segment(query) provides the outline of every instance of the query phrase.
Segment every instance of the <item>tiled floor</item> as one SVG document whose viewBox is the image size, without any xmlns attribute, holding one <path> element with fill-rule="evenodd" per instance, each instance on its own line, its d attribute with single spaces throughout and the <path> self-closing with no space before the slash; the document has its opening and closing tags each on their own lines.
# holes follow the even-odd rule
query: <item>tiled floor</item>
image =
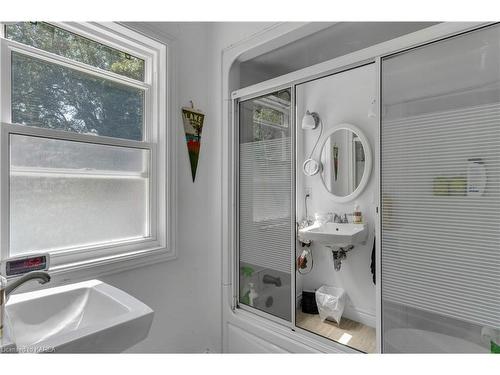
<svg viewBox="0 0 500 375">
<path fill-rule="evenodd" d="M 346 318 L 342 318 L 340 324 L 326 320 L 323 323 L 318 315 L 307 314 L 297 309 L 296 316 L 296 325 L 301 328 L 349 346 L 358 350 L 368 353 L 376 353 L 376 336 L 375 329 L 358 322 L 353 321 Z"/>
</svg>

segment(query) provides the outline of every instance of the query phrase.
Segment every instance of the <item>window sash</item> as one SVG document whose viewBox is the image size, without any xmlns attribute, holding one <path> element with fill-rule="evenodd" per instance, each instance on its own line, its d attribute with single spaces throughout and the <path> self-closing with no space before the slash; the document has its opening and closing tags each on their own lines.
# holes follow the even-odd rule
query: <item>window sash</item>
<svg viewBox="0 0 500 375">
<path fill-rule="evenodd" d="M 0 178 L 0 260 L 9 257 L 10 214 L 9 210 L 10 198 L 9 190 L 10 180 L 9 142 L 10 134 L 16 134 L 105 145 L 146 149 L 150 151 L 150 178 L 148 204 L 149 202 L 149 238 L 135 239 L 60 250 L 51 252 L 51 269 L 56 270 L 105 263 L 109 261 L 133 259 L 139 256 L 166 252 L 168 258 L 175 257 L 175 249 L 170 249 L 169 244 L 173 243 L 171 228 L 172 223 L 166 209 L 172 206 L 168 174 L 170 169 L 169 158 L 159 147 L 166 147 L 168 140 L 168 132 L 160 128 L 159 120 L 166 120 L 165 111 L 160 108 L 161 100 L 166 98 L 165 86 L 158 80 L 158 74 L 166 74 L 165 67 L 160 67 L 158 63 L 165 62 L 165 55 L 158 43 L 153 41 L 150 46 L 140 38 L 132 41 L 123 37 L 121 26 L 113 26 L 84 23 L 64 24 L 52 23 L 58 26 L 142 58 L 145 62 L 145 81 L 141 82 L 48 52 L 0 37 L 0 126 L 0 164 L 2 172 Z M 11 123 L 11 51 L 27 55 L 125 85 L 141 89 L 144 93 L 143 141 L 132 140 L 102 136 L 96 136 Z M 127 49 L 122 47 L 121 42 L 138 49 Z M 97 39 L 96 35 L 104 35 Z M 3 35 L 3 26 L 0 35 Z"/>
<path fill-rule="evenodd" d="M 131 77 L 126 74 L 118 74 L 141 82 L 145 82 L 146 64 L 145 58 L 134 56 L 134 53 L 120 46 L 119 48 L 114 48 L 107 42 L 98 41 L 95 37 L 83 35 L 82 31 L 76 32 L 71 30 L 66 26 L 62 27 L 52 22 L 43 22 L 36 22 L 44 25 L 40 27 L 50 34 L 48 27 L 57 32 L 59 31 L 63 34 L 59 34 L 60 37 L 64 34 L 74 38 L 77 43 L 83 42 L 85 40 L 91 42 L 94 48 L 101 46 L 106 48 L 107 52 L 116 52 L 121 54 L 130 56 L 132 58 L 142 62 L 142 78 L 139 79 Z M 8 38 L 7 31 L 8 27 L 12 25 L 32 23 L 22 21 L 20 22 L 6 23 L 3 24 L 3 36 L 7 39 L 15 41 L 38 49 L 38 47 L 29 43 L 25 43 L 12 37 L 12 35 Z M 89 64 L 84 61 L 70 58 L 71 60 L 77 61 L 96 67 L 95 65 Z M 59 55 L 64 56 L 66 55 L 55 52 L 48 49 L 44 50 Z M 112 71 L 111 69 L 107 69 L 99 68 L 108 71 Z"/>
<path fill-rule="evenodd" d="M 10 135 L 21 135 L 66 141 L 84 142 L 84 143 L 140 149 L 149 151 L 150 159 L 150 169 L 148 198 L 148 219 L 149 237 L 142 239 L 136 239 L 112 242 L 93 245 L 54 250 L 47 250 L 51 255 L 52 264 L 56 266 L 68 263 L 68 259 L 77 259 L 87 255 L 92 254 L 96 257 L 110 256 L 127 251 L 135 251 L 149 247 L 155 248 L 160 245 L 157 234 L 156 189 L 157 180 L 156 171 L 156 162 L 157 156 L 155 144 L 145 142 L 107 137 L 99 137 L 57 130 L 40 128 L 23 125 L 2 123 L 0 135 L 0 160 L 1 164 L 0 187 L 0 206 L 2 207 L 0 215 L 0 258 L 5 259 L 10 257 L 10 177 Z M 36 168 L 30 168 L 30 173 L 36 173 Z M 99 170 L 96 174 L 100 174 Z"/>
<path fill-rule="evenodd" d="M 110 24 L 116 24 L 112 22 L 110 23 L 68 22 L 52 22 L 47 23 L 72 33 L 77 34 L 86 38 L 129 54 L 140 59 L 144 60 L 145 64 L 144 79 L 141 81 L 122 76 L 136 82 L 143 83 L 152 84 L 155 71 L 152 65 L 152 58 L 154 53 L 143 43 L 138 42 L 129 38 L 125 38 L 113 32 L 105 29 L 114 29 L 111 27 L 106 27 Z M 0 22 L 0 37 L 5 39 L 5 26 L 6 22 Z M 16 42 L 14 40 L 6 39 L 23 46 L 30 47 L 38 51 L 48 52 L 49 54 L 59 56 L 59 55 L 51 53 L 47 51 L 41 50 L 31 46 Z M 88 66 L 104 72 L 109 72 L 89 65 Z M 68 59 L 70 62 L 75 60 Z M 84 62 L 83 65 L 87 66 Z"/>
<path fill-rule="evenodd" d="M 137 42 L 129 38 L 125 38 L 113 32 L 103 32 L 102 26 L 108 26 L 106 24 L 66 22 L 47 22 L 55 26 L 85 37 L 99 43 L 107 45 L 115 49 L 120 50 L 141 59 L 145 61 L 144 81 L 135 81 L 153 85 L 154 79 L 155 79 L 156 69 L 154 66 L 154 55 L 157 51 L 153 52 L 149 50 L 149 48 L 144 49 L 146 43 Z M 2 32 L 4 32 L 4 28 L 2 28 Z"/>
<path fill-rule="evenodd" d="M 41 50 L 16 42 L 2 38 L 0 40 L 0 84 L 2 89 L 0 93 L 1 116 L 0 120 L 5 123 L 12 123 L 11 98 L 11 55 L 13 51 L 30 57 L 50 63 L 63 66 L 89 75 L 118 83 L 130 87 L 141 89 L 144 93 L 143 130 L 143 141 L 149 141 L 151 137 L 151 131 L 147 131 L 151 126 L 151 116 L 150 112 L 152 97 L 152 88 L 150 84 L 137 81 L 78 62 L 69 59 L 52 53 Z"/>
</svg>

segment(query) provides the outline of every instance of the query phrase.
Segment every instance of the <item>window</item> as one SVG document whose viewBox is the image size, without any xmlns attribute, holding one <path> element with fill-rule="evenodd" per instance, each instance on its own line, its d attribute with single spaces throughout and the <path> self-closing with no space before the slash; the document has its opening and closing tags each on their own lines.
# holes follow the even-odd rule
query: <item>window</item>
<svg viewBox="0 0 500 375">
<path fill-rule="evenodd" d="M 262 97 L 254 101 L 253 117 L 254 129 L 254 141 L 259 141 L 277 138 L 281 138 L 286 136 L 288 128 L 289 118 L 288 109 L 290 101 L 290 93 L 286 90 L 282 90 L 273 95 Z"/>
<path fill-rule="evenodd" d="M 11 55 L 11 100 L 12 122 L 21 124 L 53 129 L 72 131 L 77 133 L 99 135 L 137 140 L 143 140 L 143 124 L 144 92 L 142 88 L 132 87 L 53 63 L 45 61 L 13 51 Z"/>
<path fill-rule="evenodd" d="M 80 62 L 134 79 L 144 82 L 145 70 L 145 61 L 130 54 L 97 42 L 66 30 L 44 22 L 22 22 L 18 23 L 5 25 L 5 37 L 12 40 L 74 60 Z"/>
<path fill-rule="evenodd" d="M 52 24 L 41 22 L 21 22 L 3 25 L 0 64 L 1 107 L 0 190 L 1 219 L 0 232 L 2 258 L 38 252 L 50 252 L 53 266 L 62 268 L 69 263 L 82 262 L 89 263 L 159 252 L 170 253 L 167 213 L 169 205 L 166 115 L 166 88 L 166 47 L 120 26 L 112 24 Z"/>
</svg>

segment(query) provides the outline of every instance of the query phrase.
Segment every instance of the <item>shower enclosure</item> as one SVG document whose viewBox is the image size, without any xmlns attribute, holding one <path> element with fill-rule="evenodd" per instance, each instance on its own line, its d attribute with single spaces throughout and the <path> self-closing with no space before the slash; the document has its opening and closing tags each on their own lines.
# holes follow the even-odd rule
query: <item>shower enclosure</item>
<svg viewBox="0 0 500 375">
<path fill-rule="evenodd" d="M 269 81 L 233 92 L 234 108 L 235 151 L 232 156 L 235 165 L 234 194 L 236 201 L 234 215 L 234 308 L 248 311 L 291 329 L 293 338 L 312 337 L 295 325 L 295 288 L 296 224 L 300 219 L 296 214 L 296 183 L 296 86 L 308 81 L 373 63 L 377 89 L 373 111 L 378 125 L 375 152 L 377 191 L 374 198 L 378 203 L 376 221 L 377 350 L 381 352 L 487 352 L 500 350 L 500 26 L 496 24 L 451 24 L 435 26 L 409 37 L 403 37 Z"/>
</svg>

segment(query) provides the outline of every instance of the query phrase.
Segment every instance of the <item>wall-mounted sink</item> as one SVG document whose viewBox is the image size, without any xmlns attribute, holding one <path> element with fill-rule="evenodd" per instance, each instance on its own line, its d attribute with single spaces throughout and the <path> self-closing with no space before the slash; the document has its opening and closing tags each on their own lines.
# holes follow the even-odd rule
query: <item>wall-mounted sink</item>
<svg viewBox="0 0 500 375">
<path fill-rule="evenodd" d="M 315 224 L 298 230 L 301 238 L 328 246 L 341 247 L 365 242 L 368 233 L 366 224 L 338 223 L 328 222 L 324 224 Z"/>
<path fill-rule="evenodd" d="M 149 332 L 154 314 L 153 310 L 135 298 L 116 288 L 97 280 L 89 281 L 25 293 L 13 295 L 9 299 L 6 310 L 14 343 L 20 352 L 110 353 L 121 352 L 146 338 Z"/>
</svg>

